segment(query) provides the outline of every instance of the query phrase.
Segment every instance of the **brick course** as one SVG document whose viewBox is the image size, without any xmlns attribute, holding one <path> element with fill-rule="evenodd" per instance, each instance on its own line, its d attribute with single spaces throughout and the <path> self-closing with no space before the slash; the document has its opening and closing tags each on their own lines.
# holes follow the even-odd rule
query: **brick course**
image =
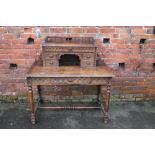
<svg viewBox="0 0 155 155">
<path fill-rule="evenodd" d="M 45 26 L 39 27 L 41 32 L 41 36 L 37 36 L 35 32 L 36 27 L 19 27 L 8 27 L 0 27 L 0 95 L 15 95 L 26 94 L 26 90 L 27 90 L 25 77 L 26 73 L 35 60 L 41 52 L 41 46 L 46 36 L 76 36 L 80 37 L 87 36 L 95 37 L 98 48 L 97 50 L 98 56 L 98 64 L 103 64 L 113 68 L 116 75 L 116 78 L 113 79 L 112 86 L 112 101 L 120 102 L 129 101 L 129 102 L 136 101 L 151 101 L 155 99 L 155 72 L 153 68 L 153 63 L 155 63 L 155 35 L 152 34 L 153 30 L 153 26 L 101 26 L 96 26 L 90 27 L 86 26 L 79 27 L 81 26 L 55 27 Z M 81 93 L 82 88 L 76 88 L 78 90 L 73 89 L 72 93 L 63 88 L 62 90 L 58 89 L 59 93 L 65 92 L 64 95 L 69 96 L 74 95 L 76 98 L 79 94 L 83 100 L 86 96 L 89 97 L 92 95 L 93 99 L 95 94 L 95 88 L 85 88 L 86 94 Z M 34 44 L 28 45 L 26 40 L 30 37 L 34 39 Z M 17 69 L 10 69 L 10 63 L 14 63 L 18 65 Z M 109 38 L 111 42 L 107 43 L 103 43 L 103 38 Z M 123 69 L 119 67 L 119 63 L 125 63 L 125 68 Z M 147 39 L 143 45 L 140 45 L 140 39 Z"/>
</svg>

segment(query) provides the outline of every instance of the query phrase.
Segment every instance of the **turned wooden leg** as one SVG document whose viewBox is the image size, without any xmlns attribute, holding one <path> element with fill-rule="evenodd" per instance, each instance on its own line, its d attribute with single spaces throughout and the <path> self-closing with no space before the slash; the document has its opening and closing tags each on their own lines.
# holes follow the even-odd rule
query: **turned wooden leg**
<svg viewBox="0 0 155 155">
<path fill-rule="evenodd" d="M 34 124 L 36 123 L 35 112 L 35 106 L 33 98 L 33 92 L 32 87 L 30 84 L 28 87 L 28 91 L 29 105 L 31 113 L 31 123 Z"/>
<path fill-rule="evenodd" d="M 102 99 L 101 98 L 103 94 L 102 90 L 102 86 L 100 84 L 98 87 L 98 95 L 97 100 L 98 104 L 103 112 L 104 114 L 104 105 L 102 103 Z"/>
<path fill-rule="evenodd" d="M 106 99 L 104 109 L 104 123 L 107 124 L 109 120 L 108 114 L 109 110 L 110 98 L 110 87 L 111 87 L 109 83 L 107 86 L 106 97 Z"/>
</svg>

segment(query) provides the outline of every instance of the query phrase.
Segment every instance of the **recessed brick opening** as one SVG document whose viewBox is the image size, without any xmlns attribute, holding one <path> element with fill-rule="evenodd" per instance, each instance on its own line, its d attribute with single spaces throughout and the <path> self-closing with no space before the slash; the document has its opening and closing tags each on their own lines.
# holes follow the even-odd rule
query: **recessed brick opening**
<svg viewBox="0 0 155 155">
<path fill-rule="evenodd" d="M 155 25 L 153 28 L 153 34 L 155 34 Z"/>
<path fill-rule="evenodd" d="M 119 63 L 119 68 L 121 69 L 125 69 L 125 63 Z"/>
<path fill-rule="evenodd" d="M 61 55 L 59 61 L 59 66 L 80 66 L 80 59 L 78 55 L 72 54 L 63 54 L 65 55 Z"/>
<path fill-rule="evenodd" d="M 152 63 L 152 66 L 154 72 L 155 70 L 155 63 Z"/>
<path fill-rule="evenodd" d="M 142 38 L 141 40 L 140 38 L 140 44 L 144 44 L 145 43 L 147 39 Z"/>
<path fill-rule="evenodd" d="M 31 30 L 31 28 L 24 28 L 24 32 L 27 32 Z"/>
<path fill-rule="evenodd" d="M 73 39 L 71 38 L 66 38 L 67 42 L 69 40 L 70 41 Z"/>
<path fill-rule="evenodd" d="M 34 44 L 34 39 L 30 37 L 27 39 L 27 44 Z"/>
<path fill-rule="evenodd" d="M 11 69 L 17 69 L 18 65 L 17 67 L 17 64 L 11 63 L 9 67 Z"/>
<path fill-rule="evenodd" d="M 110 38 L 103 38 L 103 43 L 105 44 L 109 44 L 110 42 Z"/>
</svg>

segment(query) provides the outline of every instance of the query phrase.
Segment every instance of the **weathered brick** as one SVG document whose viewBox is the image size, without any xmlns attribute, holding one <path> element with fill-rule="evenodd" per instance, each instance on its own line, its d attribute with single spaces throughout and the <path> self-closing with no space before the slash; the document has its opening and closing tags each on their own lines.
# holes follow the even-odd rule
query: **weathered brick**
<svg viewBox="0 0 155 155">
<path fill-rule="evenodd" d="M 129 45 L 127 44 L 117 44 L 112 46 L 115 48 L 120 49 L 128 49 Z"/>
<path fill-rule="evenodd" d="M 10 48 L 15 49 L 23 49 L 24 47 L 24 45 L 22 44 L 12 44 L 12 47 Z"/>
<path fill-rule="evenodd" d="M 29 52 L 25 52 L 19 53 L 18 51 L 18 53 L 10 55 L 10 58 L 13 59 L 29 59 L 30 57 L 30 53 Z"/>
<path fill-rule="evenodd" d="M 15 37 L 15 35 L 13 34 L 3 34 L 4 39 L 14 39 Z"/>
<path fill-rule="evenodd" d="M 11 40 L 9 39 L 2 39 L 4 40 L 0 40 L 0 44 L 11 44 Z"/>
<path fill-rule="evenodd" d="M 128 48 L 133 49 L 139 49 L 140 45 L 139 47 L 139 44 L 132 44 L 128 45 Z"/>
<path fill-rule="evenodd" d="M 134 29 L 132 28 L 137 29 L 135 28 L 139 29 L 143 29 L 145 27 L 143 26 L 129 26 L 127 27 Z"/>
<path fill-rule="evenodd" d="M 67 33 L 67 29 L 63 27 L 56 27 L 58 28 L 54 27 L 52 28 L 50 28 L 50 32 L 53 33 Z"/>
<path fill-rule="evenodd" d="M 84 31 L 86 33 L 98 33 L 98 29 L 95 27 L 88 27 L 90 28 L 85 28 Z"/>
<path fill-rule="evenodd" d="M 40 44 L 41 46 L 44 41 L 43 40 L 38 38 L 38 39 L 35 40 L 35 44 Z"/>
<path fill-rule="evenodd" d="M 155 44 L 148 44 L 144 46 L 146 47 L 144 48 L 148 48 L 153 49 L 155 48 Z"/>
<path fill-rule="evenodd" d="M 34 39 L 38 38 L 37 37 L 35 34 L 29 33 L 24 34 L 26 33 L 23 34 L 23 32 L 20 36 L 20 38 L 28 39 L 30 37 Z"/>
<path fill-rule="evenodd" d="M 7 31 L 6 27 L 0 27 L 0 32 L 3 33 L 7 33 Z"/>
<path fill-rule="evenodd" d="M 4 59 L 9 59 L 9 55 L 7 54 L 0 54 L 0 58 L 1 60 Z"/>
<path fill-rule="evenodd" d="M 67 28 L 67 32 L 70 33 L 83 33 L 83 28 L 79 27 L 70 27 L 72 28 Z"/>
<path fill-rule="evenodd" d="M 26 44 L 28 42 L 24 39 L 14 39 L 13 41 L 12 39 L 12 44 Z"/>
<path fill-rule="evenodd" d="M 115 44 L 115 43 L 118 44 L 125 44 L 126 43 L 127 45 L 128 41 L 127 40 L 119 39 L 112 39 L 111 42 Z"/>
<path fill-rule="evenodd" d="M 132 33 L 140 35 L 141 34 L 145 34 L 146 32 L 146 30 L 141 28 L 133 28 L 132 31 Z"/>
<path fill-rule="evenodd" d="M 44 26 L 40 27 L 41 34 L 42 33 L 49 33 L 49 27 L 47 26 Z"/>
<path fill-rule="evenodd" d="M 115 29 L 111 28 L 101 28 L 100 31 L 100 33 L 115 33 Z"/>
<path fill-rule="evenodd" d="M 115 29 L 116 34 L 126 34 L 127 33 L 128 34 L 127 28 L 124 28 L 120 27 Z"/>
<path fill-rule="evenodd" d="M 25 27 L 24 29 L 24 33 L 32 33 L 33 28 L 31 27 Z"/>
<path fill-rule="evenodd" d="M 11 44 L 0 44 L 0 49 L 7 49 L 11 48 Z"/>
<path fill-rule="evenodd" d="M 24 48 L 27 49 L 40 49 L 41 47 L 41 45 L 39 44 L 35 44 L 31 45 L 24 45 Z"/>
<path fill-rule="evenodd" d="M 112 38 L 119 38 L 119 34 L 112 34 Z"/>
<path fill-rule="evenodd" d="M 9 27 L 6 27 L 8 33 L 13 34 L 22 33 L 23 32 L 21 27 L 11 26 L 7 26 Z"/>
</svg>

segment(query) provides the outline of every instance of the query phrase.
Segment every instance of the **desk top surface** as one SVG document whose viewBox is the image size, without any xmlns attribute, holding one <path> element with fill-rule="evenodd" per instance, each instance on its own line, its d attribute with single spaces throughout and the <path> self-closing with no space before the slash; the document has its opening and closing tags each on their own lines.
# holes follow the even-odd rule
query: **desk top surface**
<svg viewBox="0 0 155 155">
<path fill-rule="evenodd" d="M 105 66 L 100 66 L 92 68 L 83 68 L 75 66 L 68 66 L 52 67 L 35 66 L 33 66 L 27 75 L 27 77 L 114 77 L 113 70 Z"/>
</svg>

